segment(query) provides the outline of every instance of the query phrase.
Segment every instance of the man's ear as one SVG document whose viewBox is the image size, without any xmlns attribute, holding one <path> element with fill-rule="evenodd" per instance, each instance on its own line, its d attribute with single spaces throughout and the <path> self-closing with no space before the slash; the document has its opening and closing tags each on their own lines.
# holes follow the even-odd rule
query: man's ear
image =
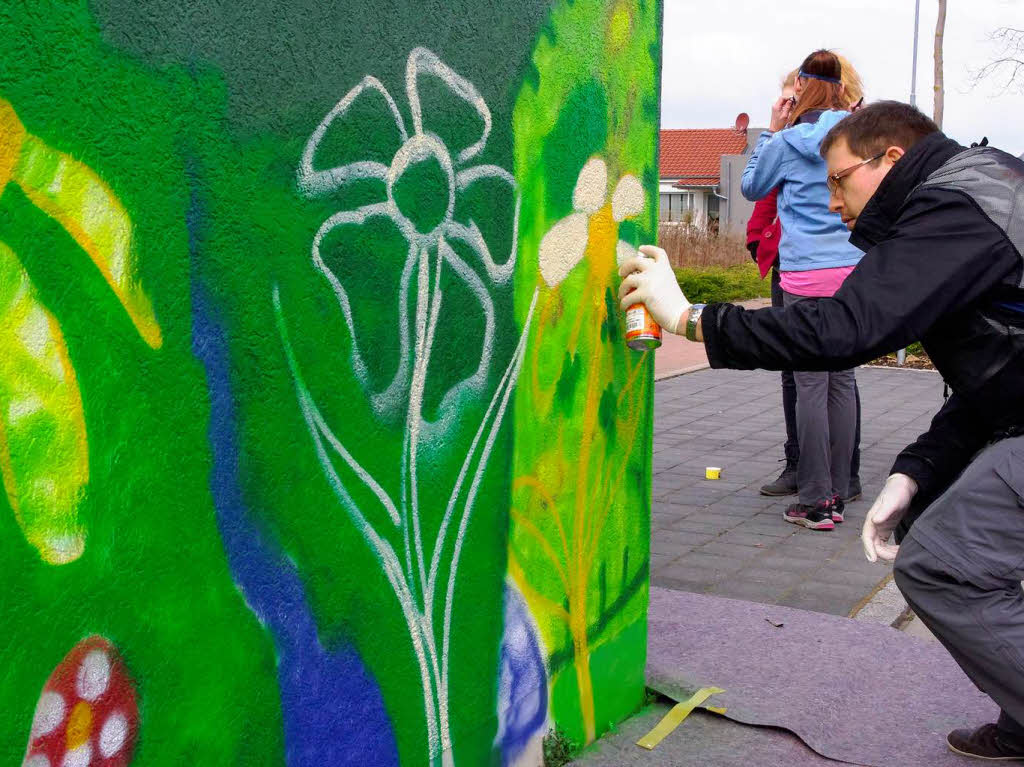
<svg viewBox="0 0 1024 767">
<path fill-rule="evenodd" d="M 905 152 L 902 147 L 894 146 L 890 146 L 886 151 L 885 158 L 889 160 L 890 164 L 895 164 L 898 160 L 904 156 Z"/>
</svg>

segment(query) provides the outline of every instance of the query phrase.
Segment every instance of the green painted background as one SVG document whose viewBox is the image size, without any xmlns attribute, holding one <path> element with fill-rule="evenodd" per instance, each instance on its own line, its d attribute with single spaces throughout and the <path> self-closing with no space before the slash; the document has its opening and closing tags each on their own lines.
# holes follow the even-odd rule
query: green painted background
<svg viewBox="0 0 1024 767">
<path fill-rule="evenodd" d="M 651 359 L 625 349 L 614 293 L 615 244 L 654 238 L 661 6 L 655 0 L 496 3 L 430 2 L 25 2 L 0 6 L 0 97 L 30 134 L 80 163 L 107 185 L 130 217 L 134 279 L 152 303 L 163 341 L 154 349 L 135 331 L 130 313 L 75 238 L 13 181 L 0 190 L 0 235 L 61 330 L 80 396 L 88 447 L 88 482 L 69 510 L 86 533 L 84 553 L 68 565 L 45 564 L 19 527 L 9 497 L 0 496 L 0 558 L 4 571 L 0 759 L 21 761 L 43 682 L 80 639 L 99 633 L 117 646 L 136 685 L 142 722 L 132 764 L 307 764 L 322 738 L 282 681 L 282 619 L 295 604 L 274 572 L 246 570 L 261 545 L 301 588 L 319 652 L 359 666 L 366 677 L 345 690 L 355 702 L 378 700 L 381 752 L 368 754 L 355 734 L 332 733 L 336 763 L 488 764 L 530 759 L 524 740 L 498 738 L 507 593 L 522 593 L 545 669 L 547 719 L 583 742 L 635 709 L 642 698 L 648 565 Z M 353 358 L 353 336 L 333 286 L 311 261 L 313 238 L 329 216 L 384 200 L 384 182 L 364 179 L 309 195 L 298 181 L 303 149 L 326 114 L 370 74 L 392 95 L 408 135 L 414 133 L 406 66 L 419 46 L 475 88 L 490 114 L 492 128 L 481 151 L 461 166 L 493 165 L 514 176 L 514 187 L 497 177 L 457 190 L 453 221 L 475 225 L 498 265 L 516 245 L 515 271 L 496 279 L 467 242 L 442 237 L 476 278 L 437 265 L 438 237 L 409 281 L 409 336 L 417 338 L 415 291 L 424 278 L 438 324 L 423 371 L 423 434 L 417 458 L 418 527 L 427 565 L 465 459 L 491 441 L 487 465 L 471 460 L 440 554 L 434 609 L 425 611 L 414 542 L 407 561 L 403 531 L 412 534 L 407 385 L 385 408 L 371 401 L 401 370 L 401 276 L 411 259 L 408 241 L 385 216 L 332 230 L 321 243 L 325 266 L 345 288 L 366 370 L 361 377 Z M 430 744 L 421 675 L 406 619 L 378 558 L 352 521 L 357 508 L 405 562 L 425 635 L 440 639 L 459 521 L 478 473 L 452 589 L 448 750 Z M 560 285 L 551 288 L 537 274 L 541 240 L 567 214 L 580 170 L 593 157 L 608 166 L 608 199 L 624 174 L 641 179 L 648 200 L 644 213 L 613 224 L 608 211 L 591 220 L 586 257 Z M 389 166 L 403 143 L 384 99 L 369 92 L 329 128 L 315 156 L 317 170 L 369 159 Z M 481 136 L 482 121 L 457 88 L 427 76 L 419 83 L 425 131 L 437 135 L 453 158 Z M 436 164 L 425 163 L 401 177 L 393 198 L 422 231 L 443 219 L 449 184 Z M 324 423 L 401 511 L 399 526 L 337 449 L 322 456 L 302 410 L 300 378 Z M 545 551 L 556 518 L 578 533 L 559 565 L 574 572 L 566 589 Z M 324 681 L 340 667 L 307 663 L 309 696 L 335 690 Z M 30 436 L 42 444 L 74 414 L 54 412 Z M 0 384 L 5 413 L 24 372 L 12 370 Z M 224 503 L 231 484 L 246 527 L 235 529 Z M 445 396 L 476 371 L 486 351 L 491 361 L 474 385 Z M 223 372 L 204 350 L 223 341 Z M 216 380 L 231 394 L 228 411 L 213 389 Z M 537 476 L 550 503 L 527 489 Z M 12 440 L 11 462 L 26 460 Z"/>
<path fill-rule="evenodd" d="M 539 321 L 532 332 L 526 371 L 517 391 L 514 507 L 521 516 L 512 526 L 511 548 L 516 580 L 526 593 L 551 653 L 549 662 L 555 719 L 575 741 L 588 741 L 634 710 L 642 700 L 649 562 L 650 444 L 653 356 L 626 349 L 624 319 L 617 309 L 616 249 L 620 241 L 633 246 L 653 241 L 656 228 L 657 150 L 660 6 L 653 2 L 579 2 L 557 9 L 533 56 L 534 67 L 515 108 L 517 175 L 523 187 L 525 215 L 521 230 L 523 254 L 538 252 L 545 234 L 573 211 L 573 195 L 587 161 L 599 160 L 606 168 L 604 208 L 589 217 L 587 248 L 581 261 L 555 289 L 539 277 L 536 258 L 521 261 L 516 285 L 520 308 L 532 284 L 540 284 Z M 646 196 L 643 213 L 617 222 L 611 210 L 613 194 L 623 176 L 641 179 Z M 543 439 L 517 439 L 539 423 L 545 424 Z"/>
</svg>

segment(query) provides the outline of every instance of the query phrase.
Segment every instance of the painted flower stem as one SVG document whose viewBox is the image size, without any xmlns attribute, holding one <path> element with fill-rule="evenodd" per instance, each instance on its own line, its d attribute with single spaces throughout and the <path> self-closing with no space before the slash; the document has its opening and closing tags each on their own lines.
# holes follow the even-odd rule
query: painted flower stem
<svg viewBox="0 0 1024 767">
<path fill-rule="evenodd" d="M 317 450 L 319 461 L 332 487 L 349 516 L 375 554 L 403 612 L 421 678 L 429 764 L 450 767 L 455 764 L 450 729 L 448 683 L 451 622 L 456 576 L 465 535 L 478 490 L 520 372 L 536 301 L 536 294 L 512 359 L 495 390 L 454 486 L 431 558 L 430 576 L 426 572 L 418 498 L 416 465 L 422 419 L 422 398 L 442 296 L 439 286 L 440 260 L 431 268 L 426 251 L 421 254 L 412 391 L 405 431 L 401 512 L 397 517 L 407 561 L 405 569 L 392 544 L 376 530 L 352 499 L 327 452 L 328 445 L 343 458 L 359 479 L 379 496 L 383 491 L 332 433 L 305 384 L 288 335 L 277 287 L 273 297 L 279 331 L 301 408 Z M 444 606 L 444 620 L 439 653 L 434 608 L 441 559 L 449 537 L 451 516 L 460 500 L 466 478 L 472 478 L 462 503 L 461 516 L 448 569 Z M 415 552 L 415 570 L 410 573 L 410 552 Z"/>
</svg>

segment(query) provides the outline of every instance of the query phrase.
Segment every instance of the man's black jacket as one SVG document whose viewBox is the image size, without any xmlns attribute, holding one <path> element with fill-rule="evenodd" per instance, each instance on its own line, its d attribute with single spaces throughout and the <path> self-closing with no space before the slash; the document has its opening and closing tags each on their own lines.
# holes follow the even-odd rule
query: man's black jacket
<svg viewBox="0 0 1024 767">
<path fill-rule="evenodd" d="M 1024 162 L 989 146 L 968 150 L 938 132 L 916 143 L 891 169 L 857 220 L 850 242 L 867 252 L 834 297 L 749 312 L 730 304 L 710 304 L 703 313 L 702 328 L 710 364 L 716 368 L 824 370 L 848 369 L 919 340 L 954 393 L 935 417 L 928 432 L 901 453 L 892 469 L 915 478 L 924 497 L 935 497 L 964 468 L 978 449 L 1010 428 L 1024 426 L 1024 184 Z"/>
</svg>

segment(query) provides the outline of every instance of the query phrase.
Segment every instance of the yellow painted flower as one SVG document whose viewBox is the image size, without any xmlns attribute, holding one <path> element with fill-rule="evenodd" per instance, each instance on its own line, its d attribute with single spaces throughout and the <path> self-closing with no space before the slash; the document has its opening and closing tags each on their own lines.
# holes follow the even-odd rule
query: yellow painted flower
<svg viewBox="0 0 1024 767">
<path fill-rule="evenodd" d="M 541 275 L 548 286 L 553 288 L 560 284 L 583 258 L 592 234 L 591 229 L 607 203 L 608 189 L 608 173 L 606 164 L 601 158 L 591 158 L 580 171 L 573 194 L 573 213 L 558 221 L 543 237 L 539 249 L 539 263 Z M 627 174 L 617 182 L 611 198 L 611 218 L 616 224 L 641 214 L 644 207 L 644 194 L 642 185 L 635 176 Z M 626 242 L 619 240 L 616 246 L 617 261 L 621 262 L 635 254 L 635 249 Z"/>
</svg>

